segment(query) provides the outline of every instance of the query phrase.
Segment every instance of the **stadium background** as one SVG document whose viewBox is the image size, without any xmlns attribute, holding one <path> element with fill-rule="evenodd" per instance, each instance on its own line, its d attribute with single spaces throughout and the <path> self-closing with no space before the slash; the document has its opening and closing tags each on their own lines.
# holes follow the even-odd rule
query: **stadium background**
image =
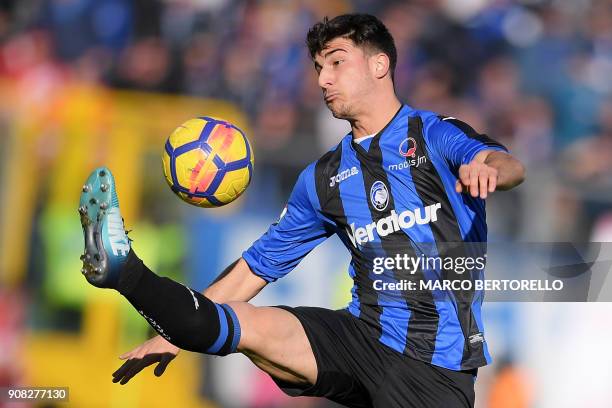
<svg viewBox="0 0 612 408">
<path fill-rule="evenodd" d="M 152 269 L 202 289 L 277 217 L 301 168 L 337 142 L 347 125 L 332 118 L 325 107 L 303 44 L 308 27 L 323 16 L 355 11 L 376 13 L 391 29 L 400 55 L 395 78 L 398 94 L 411 105 L 458 117 L 506 144 L 528 166 L 528 182 L 512 192 L 494 195 L 487 202 L 492 240 L 557 241 L 611 241 L 612 231 L 612 3 L 608 1 L 481 0 L 399 1 L 352 0 L 298 1 L 169 0 L 1 0 L 0 13 L 0 385 L 70 386 L 70 407 L 329 407 L 324 400 L 286 398 L 240 355 L 221 359 L 182 352 L 160 380 L 149 369 L 124 386 L 111 384 L 111 374 L 121 363 L 116 357 L 153 335 L 147 325 L 118 295 L 90 288 L 79 274 L 82 239 L 76 208 L 81 183 L 93 167 L 105 163 L 116 173 L 123 214 L 133 234 L 135 249 Z M 477 407 L 612 407 L 609 343 L 612 307 L 605 303 L 486 303 L 484 315 L 495 364 L 479 372 Z M 201 114 L 225 117 L 244 129 L 254 145 L 256 162 L 253 183 L 238 202 L 217 211 L 191 208 L 173 196 L 163 180 L 160 156 L 165 138 L 182 121 Z M 347 302 L 349 284 L 344 270 L 347 258 L 336 239 L 317 250 L 291 276 L 266 289 L 255 303 L 341 307 Z"/>
</svg>

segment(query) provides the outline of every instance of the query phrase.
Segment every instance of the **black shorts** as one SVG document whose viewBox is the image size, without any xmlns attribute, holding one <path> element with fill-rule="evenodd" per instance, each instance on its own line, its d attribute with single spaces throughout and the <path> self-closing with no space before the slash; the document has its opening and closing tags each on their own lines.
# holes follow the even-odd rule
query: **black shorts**
<svg viewBox="0 0 612 408">
<path fill-rule="evenodd" d="M 474 406 L 474 384 L 477 370 L 461 371 L 454 371 L 413 359 L 395 351 L 379 342 L 372 328 L 345 310 L 334 311 L 322 308 L 306 307 L 291 308 L 284 306 L 279 306 L 295 315 L 302 324 L 310 343 L 317 363 L 318 375 L 315 385 L 304 387 L 274 379 L 278 386 L 290 396 L 311 396 L 324 397 L 348 407 L 363 408 L 367 407 L 382 408 L 427 408 L 440 407 L 449 408 Z"/>
</svg>

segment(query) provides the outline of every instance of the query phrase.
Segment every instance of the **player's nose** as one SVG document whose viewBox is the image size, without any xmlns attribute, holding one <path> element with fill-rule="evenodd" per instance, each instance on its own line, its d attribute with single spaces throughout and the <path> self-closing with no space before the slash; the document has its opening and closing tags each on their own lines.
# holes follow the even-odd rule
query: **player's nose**
<svg viewBox="0 0 612 408">
<path fill-rule="evenodd" d="M 323 67 L 319 73 L 318 80 L 319 87 L 320 86 L 324 92 L 332 85 L 333 85 L 333 78 L 329 71 L 324 68 Z"/>
</svg>

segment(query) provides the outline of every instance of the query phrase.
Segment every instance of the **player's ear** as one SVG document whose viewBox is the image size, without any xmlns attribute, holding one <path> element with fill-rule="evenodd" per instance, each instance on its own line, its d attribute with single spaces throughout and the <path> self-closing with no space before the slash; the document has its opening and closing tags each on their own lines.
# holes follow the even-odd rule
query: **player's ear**
<svg viewBox="0 0 612 408">
<path fill-rule="evenodd" d="M 377 79 L 383 78 L 389 71 L 390 65 L 390 61 L 388 56 L 384 53 L 377 53 L 372 56 L 371 59 L 373 67 L 374 74 Z"/>
</svg>

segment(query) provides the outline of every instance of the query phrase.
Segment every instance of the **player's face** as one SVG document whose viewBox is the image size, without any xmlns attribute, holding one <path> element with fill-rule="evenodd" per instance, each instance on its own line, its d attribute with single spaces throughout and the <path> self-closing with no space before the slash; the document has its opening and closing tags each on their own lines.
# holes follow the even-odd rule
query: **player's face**
<svg viewBox="0 0 612 408">
<path fill-rule="evenodd" d="M 347 120 L 354 119 L 367 108 L 368 97 L 376 88 L 376 83 L 371 69 L 370 58 L 362 48 L 356 46 L 351 40 L 343 38 L 336 38 L 329 42 L 325 48 L 315 58 L 315 68 L 318 74 L 318 82 L 322 89 L 325 102 L 327 106 L 331 111 L 334 117 Z"/>
</svg>

